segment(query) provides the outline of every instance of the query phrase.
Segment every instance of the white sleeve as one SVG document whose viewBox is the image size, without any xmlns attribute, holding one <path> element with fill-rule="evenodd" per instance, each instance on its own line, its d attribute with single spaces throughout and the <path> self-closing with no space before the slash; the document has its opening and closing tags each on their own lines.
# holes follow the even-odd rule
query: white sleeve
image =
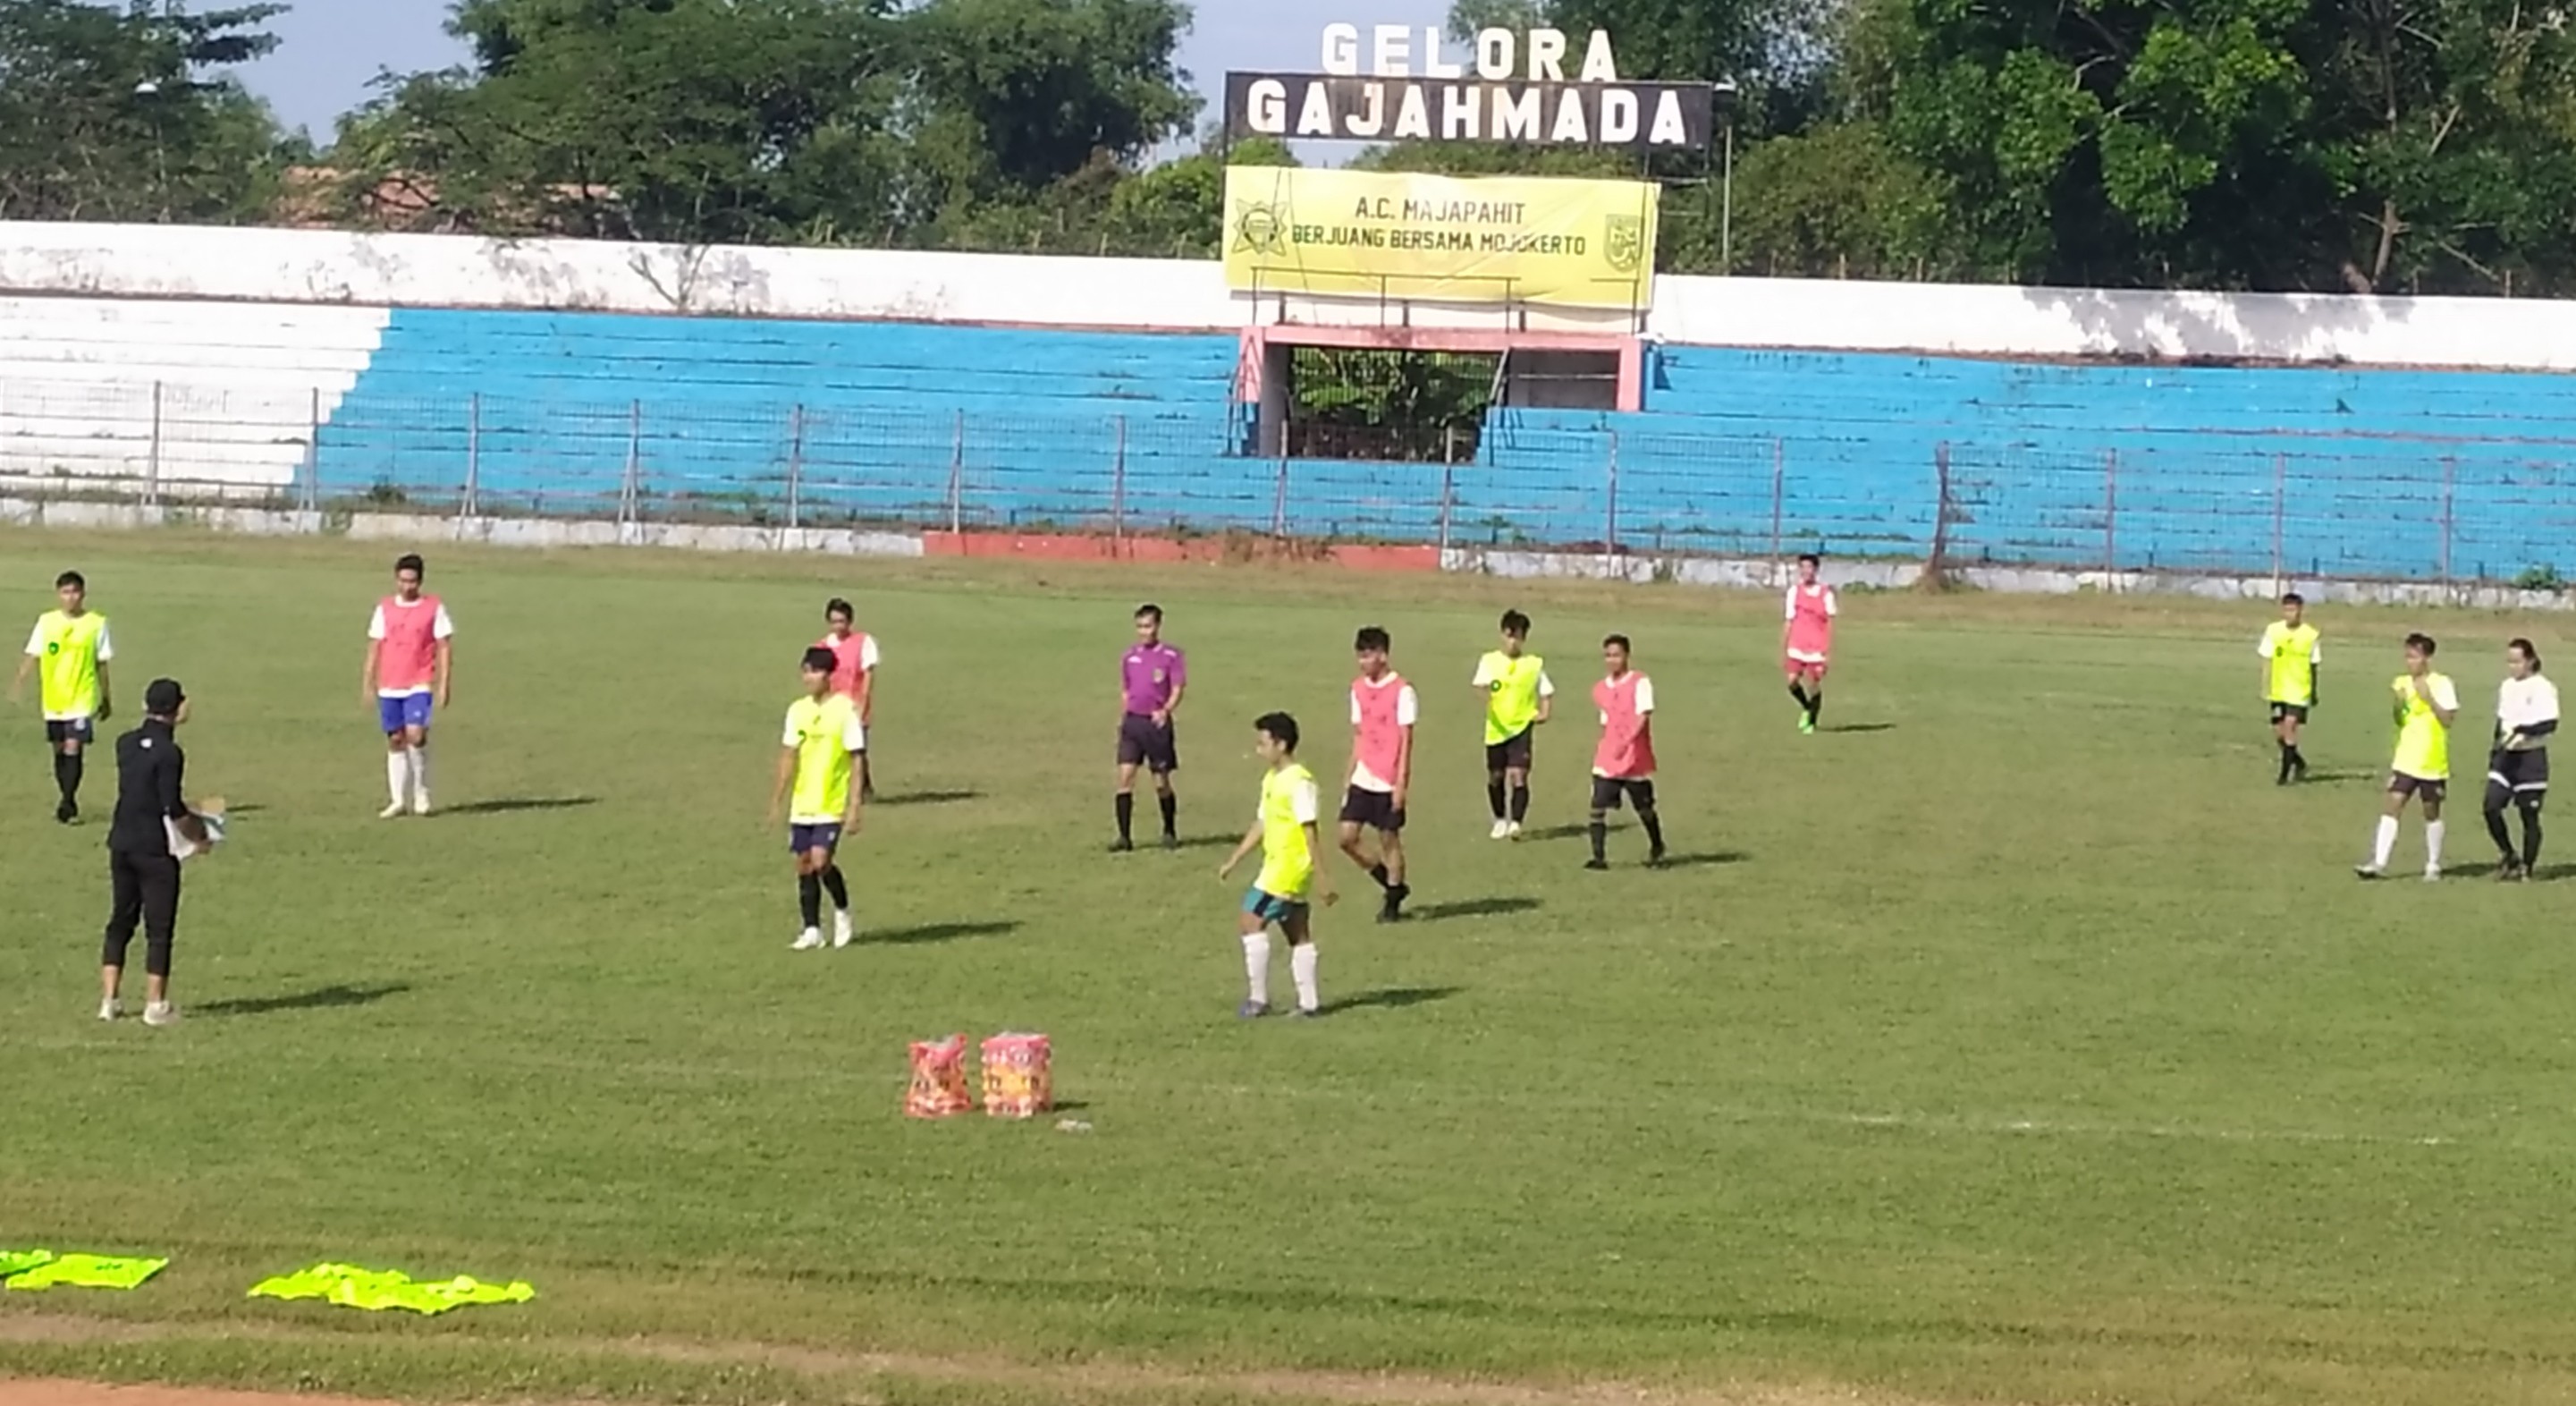
<svg viewBox="0 0 2576 1406">
<path fill-rule="evenodd" d="M 1477 687 L 1488 687 L 1496 681 L 1491 669 L 1490 657 L 1480 658 L 1473 684 Z"/>
<path fill-rule="evenodd" d="M 1793 585 L 1786 593 L 1784 599 L 1784 620 L 1795 620 L 1797 612 L 1797 601 L 1798 589 Z"/>
<path fill-rule="evenodd" d="M 95 647 L 95 659 L 102 663 L 112 661 L 115 654 L 108 624 L 102 620 Z"/>
<path fill-rule="evenodd" d="M 2259 638 L 2256 652 L 2259 657 L 2268 659 L 2274 657 L 2276 653 L 2276 643 L 2273 634 L 2268 630 Z"/>
<path fill-rule="evenodd" d="M 43 627 L 41 621 L 31 632 L 25 652 L 29 656 L 42 657 L 45 652 L 45 643 L 43 635 Z"/>
<path fill-rule="evenodd" d="M 2531 720 L 2537 722 L 2557 721 L 2560 717 L 2559 706 L 2559 696 L 2554 684 L 2545 677 L 2540 677 L 2534 700 L 2539 715 Z"/>
<path fill-rule="evenodd" d="M 1825 613 L 1829 619 L 1838 617 L 1838 592 L 1830 587 L 1825 590 Z"/>
<path fill-rule="evenodd" d="M 1538 694 L 1543 699 L 1548 699 L 1553 697 L 1556 691 L 1552 682 L 1543 669 L 1539 677 Z"/>
<path fill-rule="evenodd" d="M 2447 711 L 2457 711 L 2459 704 L 2453 681 L 2446 675 L 2437 676 L 2435 686 L 2430 690 L 2434 706 Z"/>
<path fill-rule="evenodd" d="M 2322 642 L 2319 640 L 2311 643 L 2309 651 L 2309 661 L 2312 667 L 2322 663 Z"/>
<path fill-rule="evenodd" d="M 382 605 L 378 605 L 373 611 L 368 629 L 368 639 L 381 641 L 388 636 L 387 623 Z"/>
<path fill-rule="evenodd" d="M 1293 814 L 1299 825 L 1318 823 L 1320 811 L 1319 789 L 1314 781 L 1308 780 L 1296 784 L 1291 797 Z"/>
<path fill-rule="evenodd" d="M 842 742 L 845 751 L 856 753 L 866 750 L 865 726 L 854 707 L 846 715 L 842 730 Z"/>
<path fill-rule="evenodd" d="M 1355 728 L 1362 723 L 1362 706 L 1358 686 L 1354 685 L 1350 693 L 1350 723 Z"/>
<path fill-rule="evenodd" d="M 443 603 L 437 609 L 433 627 L 433 638 L 439 640 L 451 639 L 455 632 L 451 618 Z"/>
<path fill-rule="evenodd" d="M 795 712 L 792 707 L 787 713 L 782 740 L 782 746 L 793 747 L 799 745 L 802 740 L 801 733 L 796 725 Z"/>
<path fill-rule="evenodd" d="M 864 641 L 861 652 L 860 666 L 863 671 L 874 671 L 878 666 L 880 657 L 875 637 L 869 634 Z"/>
<path fill-rule="evenodd" d="M 1641 716 L 1651 714 L 1655 707 L 1653 686 L 1650 677 L 1641 676 L 1635 690 L 1635 709 Z"/>
<path fill-rule="evenodd" d="M 1401 727 L 1412 727 L 1418 725 L 1419 707 L 1418 694 L 1411 684 L 1402 685 L 1397 705 L 1397 724 Z"/>
</svg>

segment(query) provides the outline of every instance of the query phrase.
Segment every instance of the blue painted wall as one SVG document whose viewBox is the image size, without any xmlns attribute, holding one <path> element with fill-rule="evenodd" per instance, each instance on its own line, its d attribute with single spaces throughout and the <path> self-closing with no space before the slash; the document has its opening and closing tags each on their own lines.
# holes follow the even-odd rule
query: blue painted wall
<svg viewBox="0 0 2576 1406">
<path fill-rule="evenodd" d="M 376 359 L 326 427 L 317 459 L 326 494 L 454 503 L 471 473 L 485 508 L 594 513 L 618 502 L 633 464 L 639 514 L 725 512 L 784 522 L 792 491 L 800 520 L 984 525 L 1268 530 L 1406 540 L 1578 544 L 1769 554 L 1775 547 L 1923 557 L 1941 533 L 1953 560 L 2270 571 L 2356 576 L 2508 578 L 2537 565 L 2576 575 L 2576 377 L 2474 373 L 2033 365 L 1940 358 L 1663 347 L 1652 353 L 1643 413 L 1495 412 L 1478 462 L 1455 467 L 1255 460 L 1249 412 L 1234 402 L 1232 334 L 1118 334 L 950 326 L 407 310 L 396 312 Z"/>
</svg>

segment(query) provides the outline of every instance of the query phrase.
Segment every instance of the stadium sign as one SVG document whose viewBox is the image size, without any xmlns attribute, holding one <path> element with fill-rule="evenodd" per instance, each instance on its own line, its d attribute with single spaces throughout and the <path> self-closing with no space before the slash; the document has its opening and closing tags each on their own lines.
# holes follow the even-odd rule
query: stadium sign
<svg viewBox="0 0 2576 1406">
<path fill-rule="evenodd" d="M 1323 29 L 1320 73 L 1228 73 L 1224 125 L 1229 140 L 1268 137 L 1290 140 L 1397 141 L 1496 141 L 1558 146 L 1624 147 L 1652 151 L 1705 151 L 1711 144 L 1715 119 L 1714 85 L 1703 83 L 1633 83 L 1620 81 L 1610 36 L 1593 30 L 1575 62 L 1569 35 L 1555 29 L 1481 31 L 1463 61 L 1446 56 L 1438 29 L 1375 25 L 1363 45 L 1359 26 L 1335 23 Z"/>
</svg>

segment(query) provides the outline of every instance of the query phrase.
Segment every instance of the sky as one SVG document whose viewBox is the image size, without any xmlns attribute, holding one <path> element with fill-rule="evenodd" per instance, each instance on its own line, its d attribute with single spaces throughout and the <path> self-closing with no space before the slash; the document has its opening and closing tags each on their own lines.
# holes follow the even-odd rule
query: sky
<svg viewBox="0 0 2576 1406">
<path fill-rule="evenodd" d="M 245 83 L 268 100 L 287 128 L 306 128 L 319 143 L 332 139 L 336 117 L 368 99 L 370 82 L 383 71 L 409 72 L 442 67 L 463 59 L 463 47 L 442 31 L 450 0 L 295 0 L 291 11 L 273 22 L 282 42 L 277 51 L 242 71 Z M 1280 0 L 1197 0 L 1195 27 L 1183 37 L 1178 60 L 1210 104 L 1202 120 L 1212 120 L 1221 109 L 1223 76 L 1229 69 L 1310 72 L 1320 67 L 1320 29 L 1334 18 L 1358 24 L 1441 25 L 1449 0 L 1368 0 L 1355 4 L 1284 3 Z"/>
</svg>

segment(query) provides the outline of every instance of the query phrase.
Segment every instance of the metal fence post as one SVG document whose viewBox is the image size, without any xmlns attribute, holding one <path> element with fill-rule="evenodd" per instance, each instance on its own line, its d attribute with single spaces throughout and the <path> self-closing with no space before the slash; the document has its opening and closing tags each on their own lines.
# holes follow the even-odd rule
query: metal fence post
<svg viewBox="0 0 2576 1406">
<path fill-rule="evenodd" d="M 2273 594 L 2277 596 L 2286 590 L 2284 551 L 2285 546 L 2286 490 L 2286 453 L 2274 454 L 2275 482 L 2275 508 L 2273 516 L 2272 550 L 2273 562 Z"/>
<path fill-rule="evenodd" d="M 2106 574 L 2105 589 L 2109 589 L 2111 585 L 2109 577 L 2116 575 L 2118 567 L 2116 527 L 2117 511 L 2117 452 L 2114 448 L 2104 453 L 2105 537 L 2104 570 Z"/>
<path fill-rule="evenodd" d="M 481 397 L 477 391 L 469 396 L 469 410 L 466 474 L 459 514 L 460 520 L 470 520 L 478 514 L 480 467 Z"/>
<path fill-rule="evenodd" d="M 1113 546 L 1123 547 L 1123 528 L 1126 482 L 1128 421 L 1124 415 L 1115 418 L 1115 452 L 1111 504 L 1111 522 Z"/>
<path fill-rule="evenodd" d="M 639 399 L 630 403 L 630 426 L 628 452 L 620 491 L 619 522 L 622 527 L 638 520 L 640 505 L 641 443 L 642 408 Z"/>
<path fill-rule="evenodd" d="M 1452 425 L 1444 436 L 1444 458 L 1438 518 L 1438 549 L 1442 555 L 1444 563 L 1451 546 L 1453 513 L 1455 496 L 1454 485 L 1457 439 L 1456 427 Z"/>
<path fill-rule="evenodd" d="M 1615 430 L 1610 432 L 1607 440 L 1605 548 L 1604 557 L 1605 573 L 1615 569 L 1618 545 L 1619 437 Z"/>
<path fill-rule="evenodd" d="M 319 438 L 323 421 L 321 405 L 322 392 L 318 386 L 310 391 L 307 445 L 300 476 L 299 493 L 299 507 L 303 512 L 312 513 L 318 510 Z"/>
<path fill-rule="evenodd" d="M 1783 515 L 1785 480 L 1785 439 L 1775 437 L 1771 494 L 1771 541 L 1770 548 L 1773 583 L 1778 584 L 1782 568 L 1783 534 Z"/>
<path fill-rule="evenodd" d="M 962 533 L 962 479 L 964 454 L 965 414 L 961 409 L 955 416 L 948 494 L 949 531 L 953 535 Z"/>
<path fill-rule="evenodd" d="M 801 501 L 804 449 L 807 429 L 805 407 L 800 403 L 791 410 L 791 430 L 786 491 L 786 524 L 791 531 L 801 528 Z"/>
<path fill-rule="evenodd" d="M 150 436 L 147 461 L 147 475 L 144 498 L 147 509 L 159 507 L 163 447 L 164 383 L 156 378 L 152 388 Z"/>
<path fill-rule="evenodd" d="M 1289 459 L 1284 449 L 1279 459 L 1274 496 L 1274 508 L 1272 530 L 1274 538 L 1284 539 L 1287 535 L 1287 507 L 1289 487 Z"/>
<path fill-rule="evenodd" d="M 2456 457 L 2446 456 L 2443 460 L 2443 495 L 2442 499 L 2440 565 L 2441 579 L 2446 595 L 2453 589 L 2453 552 L 2455 533 L 2455 501 L 2457 466 Z"/>
</svg>

